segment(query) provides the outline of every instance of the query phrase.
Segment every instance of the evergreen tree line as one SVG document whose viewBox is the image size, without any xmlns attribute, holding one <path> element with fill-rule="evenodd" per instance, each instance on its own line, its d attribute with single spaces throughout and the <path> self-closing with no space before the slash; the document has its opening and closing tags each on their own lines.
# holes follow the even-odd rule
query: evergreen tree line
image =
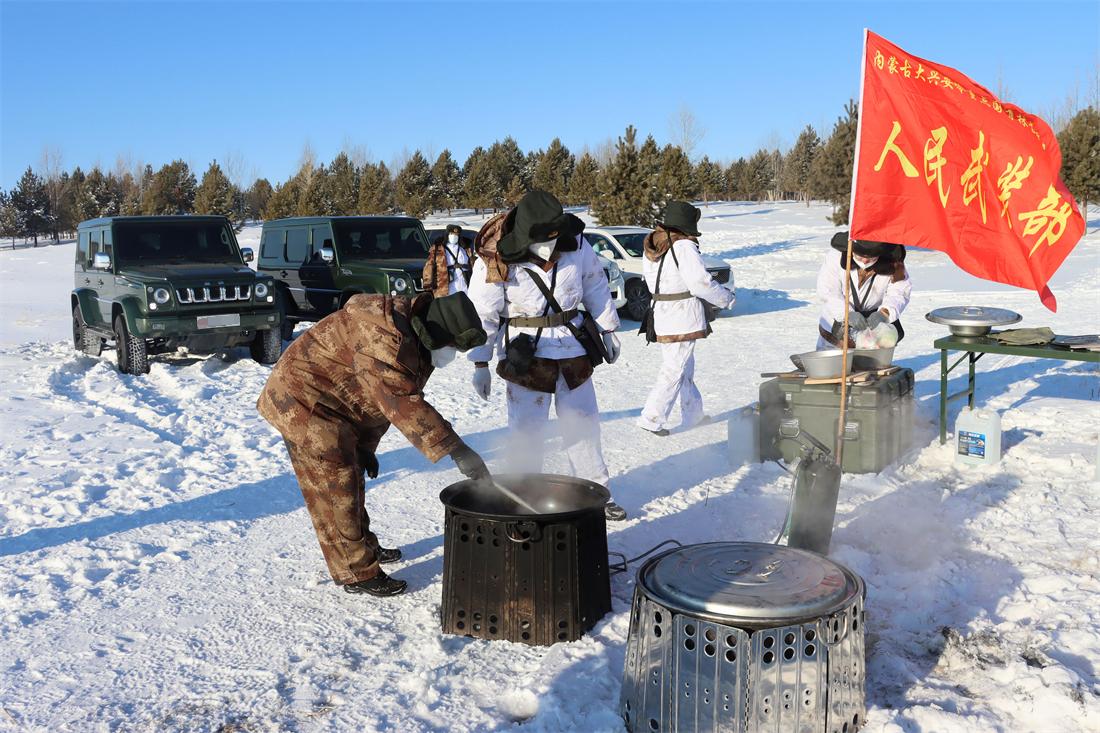
<svg viewBox="0 0 1100 733">
<path fill-rule="evenodd" d="M 155 171 L 147 164 L 137 175 L 75 170 L 44 178 L 29 167 L 11 192 L 0 191 L 0 233 L 9 237 L 59 236 L 73 232 L 80 221 L 103 216 L 193 213 L 225 215 L 239 225 L 247 220 L 295 216 L 405 213 L 416 217 L 457 208 L 494 211 L 513 205 L 526 191 L 537 187 L 551 192 L 567 205 L 589 206 L 601 225 L 652 225 L 662 206 L 669 200 L 715 201 L 720 200 L 823 200 L 833 204 L 832 222 L 840 226 L 847 223 L 857 121 L 856 103 L 850 100 L 826 140 L 807 124 L 788 151 L 763 149 L 724 165 L 705 156 L 694 163 L 678 145 L 659 146 L 652 134 L 639 144 L 636 130 L 630 125 L 602 161 L 586 150 L 578 158 L 556 137 L 545 150 L 523 152 L 512 137 L 473 150 L 461 166 L 446 149 L 431 162 L 417 149 L 395 174 L 383 162 L 357 164 L 343 151 L 327 164 L 317 164 L 308 154 L 294 175 L 274 187 L 263 177 L 244 190 L 233 184 L 215 160 L 198 181 L 186 162 L 177 159 Z M 1058 134 L 1063 156 L 1062 178 L 1081 204 L 1100 199 L 1100 113 L 1091 106 L 1074 115 Z"/>
</svg>

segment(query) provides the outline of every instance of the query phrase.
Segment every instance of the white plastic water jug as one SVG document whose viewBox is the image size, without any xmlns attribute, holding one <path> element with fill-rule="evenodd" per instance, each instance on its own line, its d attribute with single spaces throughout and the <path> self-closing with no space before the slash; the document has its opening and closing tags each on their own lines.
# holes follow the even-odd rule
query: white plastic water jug
<svg viewBox="0 0 1100 733">
<path fill-rule="evenodd" d="M 730 467 L 735 469 L 748 463 L 755 463 L 760 462 L 759 448 L 759 406 L 754 404 L 735 411 L 728 419 L 727 428 L 727 451 Z"/>
<path fill-rule="evenodd" d="M 1001 458 L 1001 422 L 999 414 L 992 410 L 977 410 L 965 407 L 960 413 L 955 423 L 955 463 L 978 465 L 989 465 L 998 463 Z"/>
</svg>

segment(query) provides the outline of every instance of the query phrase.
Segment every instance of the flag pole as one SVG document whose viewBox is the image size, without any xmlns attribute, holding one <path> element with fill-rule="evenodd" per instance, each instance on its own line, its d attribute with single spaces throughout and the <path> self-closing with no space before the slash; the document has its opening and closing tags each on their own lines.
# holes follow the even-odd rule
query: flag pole
<svg viewBox="0 0 1100 733">
<path fill-rule="evenodd" d="M 845 310 L 841 337 L 842 341 L 841 347 L 842 359 L 840 404 L 839 417 L 835 445 L 835 460 L 838 467 L 842 465 L 846 415 L 848 378 L 847 361 L 849 338 L 849 318 L 851 298 L 851 269 L 853 249 L 853 241 L 849 236 L 848 241 L 846 255 L 844 299 L 845 303 Z"/>
<path fill-rule="evenodd" d="M 834 456 L 837 466 L 842 467 L 848 389 L 848 371 L 847 367 L 849 318 L 851 299 L 851 274 L 853 247 L 853 238 L 849 235 L 845 261 L 845 311 L 843 325 L 841 350 L 842 354 L 840 405 Z M 853 165 L 849 215 L 849 231 L 854 223 L 855 195 L 859 165 L 862 118 L 865 111 L 863 107 L 865 74 L 867 61 L 867 49 L 868 29 L 864 27 L 862 50 L 860 65 L 860 82 L 859 105 L 857 109 L 857 126 Z"/>
</svg>

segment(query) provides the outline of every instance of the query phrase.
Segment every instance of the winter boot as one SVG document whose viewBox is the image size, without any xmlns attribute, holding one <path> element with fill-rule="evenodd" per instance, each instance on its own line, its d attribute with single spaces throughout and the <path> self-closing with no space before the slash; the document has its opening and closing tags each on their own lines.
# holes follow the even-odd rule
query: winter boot
<svg viewBox="0 0 1100 733">
<path fill-rule="evenodd" d="M 627 511 L 613 501 L 609 501 L 605 506 L 605 518 L 609 521 L 623 521 L 627 519 Z"/>
<path fill-rule="evenodd" d="M 375 554 L 377 561 L 381 564 L 389 564 L 397 562 L 402 559 L 402 551 L 398 548 L 388 548 L 378 547 Z"/>
<path fill-rule="evenodd" d="M 378 597 L 392 596 L 401 594 L 406 590 L 407 582 L 390 577 L 385 572 L 380 570 L 376 576 L 367 580 L 347 584 L 343 586 L 345 592 L 355 594 L 367 594 Z"/>
</svg>

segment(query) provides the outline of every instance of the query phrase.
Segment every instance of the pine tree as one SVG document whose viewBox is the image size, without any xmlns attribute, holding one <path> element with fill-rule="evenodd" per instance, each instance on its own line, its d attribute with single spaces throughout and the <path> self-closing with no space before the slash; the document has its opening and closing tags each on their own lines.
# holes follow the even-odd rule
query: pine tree
<svg viewBox="0 0 1100 733">
<path fill-rule="evenodd" d="M 335 204 L 330 195 L 330 174 L 323 164 L 311 170 L 302 170 L 301 176 L 303 183 L 298 203 L 297 216 L 330 216 L 335 214 Z"/>
<path fill-rule="evenodd" d="M 743 181 L 747 162 L 744 158 L 740 158 L 730 164 L 726 171 L 726 196 L 728 200 L 737 201 L 744 201 L 747 197 L 743 185 Z"/>
<path fill-rule="evenodd" d="M 490 158 L 489 153 L 483 148 L 479 146 L 473 150 L 465 162 L 463 168 L 464 190 L 463 196 L 465 207 L 474 208 L 478 214 L 481 209 L 495 207 L 495 202 L 497 181 Z"/>
<path fill-rule="evenodd" d="M 771 186 L 771 171 L 769 161 L 769 153 L 764 150 L 758 150 L 746 162 L 741 174 L 740 186 L 742 195 L 748 200 L 755 201 L 762 200 Z"/>
<path fill-rule="evenodd" d="M 182 160 L 177 160 L 163 166 L 153 176 L 142 202 L 143 213 L 150 215 L 185 214 L 193 211 L 196 185 L 196 180 L 187 163 Z"/>
<path fill-rule="evenodd" d="M 340 152 L 334 159 L 329 167 L 326 182 L 327 190 L 325 194 L 325 200 L 331 203 L 332 215 L 345 216 L 357 213 L 360 183 L 360 172 L 345 152 Z"/>
<path fill-rule="evenodd" d="M 15 238 L 18 234 L 17 216 L 15 208 L 12 202 L 10 194 L 0 190 L 0 237 L 10 237 L 12 240 L 12 248 L 15 249 Z"/>
<path fill-rule="evenodd" d="M 1062 155 L 1061 177 L 1082 208 L 1082 212 L 1087 211 L 1087 203 L 1100 201 L 1100 114 L 1095 107 L 1089 107 L 1078 112 L 1058 135 L 1058 140 Z"/>
<path fill-rule="evenodd" d="M 360 177 L 360 185 L 358 205 L 358 213 L 369 215 L 381 215 L 391 213 L 394 207 L 394 198 L 393 181 L 388 167 L 382 162 L 375 164 L 367 162 L 363 167 Z"/>
<path fill-rule="evenodd" d="M 237 218 L 235 188 L 215 159 L 207 169 L 196 192 L 194 204 L 194 211 L 198 214 L 218 215 L 233 219 Z"/>
<path fill-rule="evenodd" d="M 856 103 L 852 100 L 845 106 L 845 115 L 839 118 L 830 137 L 811 166 L 809 181 L 810 195 L 814 198 L 827 200 L 833 204 L 834 209 L 830 221 L 839 226 L 847 224 L 848 220 L 858 114 Z"/>
<path fill-rule="evenodd" d="M 809 202 L 810 198 L 809 189 L 810 170 L 814 160 L 821 150 L 822 145 L 818 135 L 812 126 L 808 125 L 801 133 L 786 157 L 780 184 L 782 190 L 794 194 L 799 200 Z"/>
<path fill-rule="evenodd" d="M 598 188 L 599 167 L 594 157 L 586 151 L 577 162 L 570 178 L 567 199 L 572 205 L 587 205 L 593 202 L 597 196 Z"/>
<path fill-rule="evenodd" d="M 545 152 L 541 153 L 534 168 L 531 183 L 532 187 L 550 192 L 561 201 L 566 201 L 569 197 L 569 182 L 575 167 L 575 160 L 568 148 L 564 146 L 559 138 L 554 138 Z"/>
<path fill-rule="evenodd" d="M 694 174 L 698 191 L 705 205 L 709 205 L 710 201 L 719 199 L 724 195 L 726 188 L 725 174 L 721 166 L 717 163 L 711 161 L 705 154 L 695 167 Z"/>
<path fill-rule="evenodd" d="M 397 206 L 409 216 L 421 218 L 431 210 L 431 186 L 432 182 L 431 169 L 421 152 L 417 150 L 399 173 L 395 182 L 395 191 Z"/>
<path fill-rule="evenodd" d="M 592 211 L 602 225 L 629 225 L 652 226 L 655 220 L 655 213 L 650 197 L 653 189 L 646 180 L 636 143 L 636 129 L 632 126 L 628 126 L 623 137 L 618 138 L 614 154 L 609 163 L 600 173 L 598 181 L 598 194 L 592 205 Z"/>
<path fill-rule="evenodd" d="M 690 160 L 678 145 L 667 144 L 660 152 L 660 160 L 655 185 L 658 202 L 660 207 L 672 200 L 689 201 L 694 198 L 695 188 L 694 173 Z"/>
<path fill-rule="evenodd" d="M 273 190 L 269 181 L 265 178 L 259 178 L 250 187 L 244 195 L 244 208 L 246 217 L 253 220 L 262 218 L 267 205 L 273 194 Z"/>
<path fill-rule="evenodd" d="M 114 216 L 120 213 L 121 206 L 116 197 L 118 192 L 108 177 L 96 166 L 87 176 L 78 195 L 77 204 L 83 219 L 89 219 L 101 217 Z"/>
<path fill-rule="evenodd" d="M 492 205 L 494 209 L 501 208 L 507 204 L 509 193 L 513 192 L 513 181 L 518 178 L 520 187 L 525 187 L 528 183 L 523 179 L 527 163 L 527 159 L 514 139 L 510 136 L 501 141 L 496 142 L 488 149 L 488 157 L 495 182 Z"/>
<path fill-rule="evenodd" d="M 263 211 L 263 217 L 267 220 L 272 220 L 296 216 L 298 208 L 298 203 L 301 193 L 301 181 L 295 176 L 287 181 L 277 186 L 268 200 Z"/>
<path fill-rule="evenodd" d="M 660 211 L 662 203 L 657 186 L 661 160 L 661 151 L 652 135 L 648 135 L 638 151 L 638 162 L 640 174 L 640 181 L 643 185 L 643 203 L 652 213 L 648 220 L 656 221 L 656 214 Z"/>
<path fill-rule="evenodd" d="M 457 207 L 461 194 L 462 175 L 459 168 L 448 149 L 444 149 L 437 158 L 431 169 L 432 188 L 431 195 L 431 205 L 433 209 L 446 209 L 449 216 L 452 209 Z"/>
<path fill-rule="evenodd" d="M 14 209 L 16 231 L 24 237 L 33 236 L 35 247 L 38 243 L 38 234 L 50 232 L 55 218 L 51 210 L 46 184 L 29 166 L 11 193 L 11 205 Z"/>
</svg>

